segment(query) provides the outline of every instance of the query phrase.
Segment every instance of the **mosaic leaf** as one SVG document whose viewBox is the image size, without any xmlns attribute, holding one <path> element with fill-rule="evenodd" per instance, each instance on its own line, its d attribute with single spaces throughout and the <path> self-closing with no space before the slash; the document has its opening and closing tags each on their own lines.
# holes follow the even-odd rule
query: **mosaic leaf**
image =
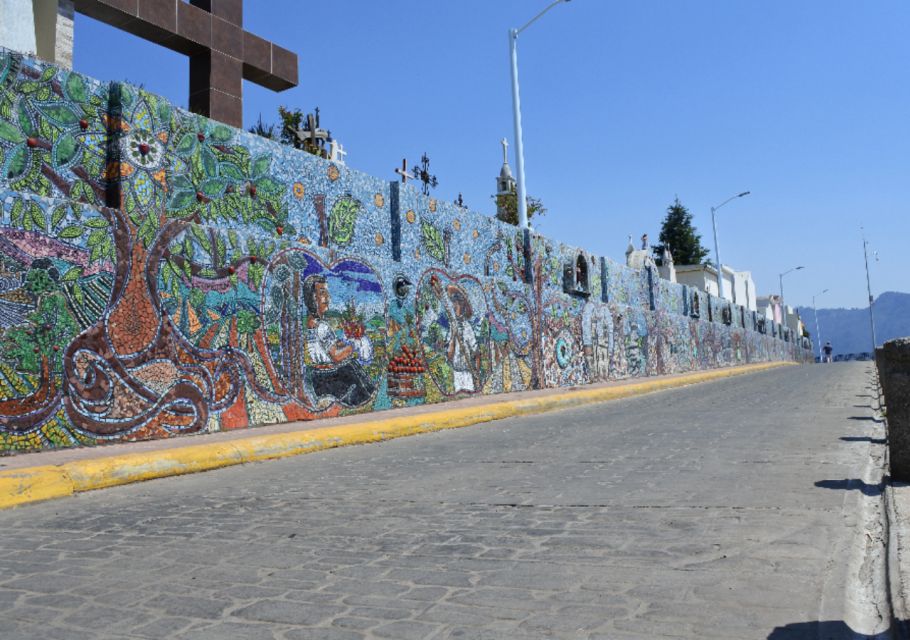
<svg viewBox="0 0 910 640">
<path fill-rule="evenodd" d="M 170 208 L 177 210 L 183 209 L 191 205 L 195 199 L 195 194 L 190 191 L 178 191 L 173 194 L 170 203 Z"/>
<path fill-rule="evenodd" d="M 30 136 L 34 134 L 36 130 L 30 114 L 23 100 L 18 104 L 18 116 L 20 129 L 25 136 Z"/>
<path fill-rule="evenodd" d="M 11 225 L 16 227 L 21 226 L 24 209 L 24 202 L 20 199 L 16 199 L 11 207 L 10 216 Z"/>
<path fill-rule="evenodd" d="M 230 141 L 232 137 L 232 131 L 227 127 L 223 125 L 216 125 L 213 130 L 211 134 L 212 140 L 218 143 L 224 143 Z"/>
<path fill-rule="evenodd" d="M 23 94 L 28 95 L 35 93 L 40 89 L 42 85 L 38 82 L 32 81 L 23 81 L 18 87 L 19 92 Z"/>
<path fill-rule="evenodd" d="M 186 133 L 181 138 L 176 147 L 176 152 L 180 154 L 186 154 L 192 151 L 197 141 L 196 135 L 190 133 Z"/>
<path fill-rule="evenodd" d="M 73 125 L 79 121 L 79 116 L 67 105 L 59 103 L 50 103 L 46 104 L 41 104 L 37 105 L 40 112 L 46 117 L 60 125 L 65 126 Z"/>
<path fill-rule="evenodd" d="M 106 236 L 106 233 L 102 230 L 93 230 L 89 235 L 87 242 L 87 246 L 93 248 L 98 248 Z"/>
<path fill-rule="evenodd" d="M 10 123 L 0 120 L 0 139 L 16 144 L 22 142 L 24 138 L 19 129 Z"/>
<path fill-rule="evenodd" d="M 66 239 L 73 239 L 81 237 L 83 234 L 83 227 L 76 225 L 72 225 L 66 227 L 60 231 L 57 238 Z"/>
<path fill-rule="evenodd" d="M 61 278 L 61 282 L 71 282 L 76 281 L 83 275 L 84 269 L 80 267 L 71 267 Z"/>
<path fill-rule="evenodd" d="M 258 179 L 266 174 L 271 164 L 271 157 L 267 155 L 263 156 L 259 156 L 252 161 L 251 170 L 252 176 L 254 179 Z"/>
<path fill-rule="evenodd" d="M 421 227 L 423 238 L 423 242 L 426 249 L 429 254 L 442 263 L 445 259 L 445 248 L 443 236 L 439 230 L 433 225 L 425 220 L 421 220 Z"/>
<path fill-rule="evenodd" d="M 229 162 L 222 162 L 219 166 L 219 170 L 221 175 L 227 178 L 239 181 L 246 179 L 240 168 L 236 164 Z"/>
<path fill-rule="evenodd" d="M 202 166 L 206 176 L 215 176 L 217 172 L 217 163 L 213 154 L 207 147 L 202 147 L 201 156 Z"/>
<path fill-rule="evenodd" d="M 279 195 L 283 190 L 282 185 L 274 179 L 266 177 L 258 180 L 257 183 L 257 188 L 265 195 Z"/>
<path fill-rule="evenodd" d="M 77 143 L 73 136 L 67 133 L 63 135 L 58 139 L 53 148 L 53 156 L 54 164 L 58 166 L 68 164 L 75 156 L 78 149 Z"/>
<path fill-rule="evenodd" d="M 40 229 L 42 231 L 46 231 L 47 225 L 47 219 L 44 210 L 35 202 L 29 202 L 28 211 L 30 217 L 36 228 Z"/>
<path fill-rule="evenodd" d="M 352 241 L 357 217 L 362 207 L 361 202 L 349 196 L 344 196 L 334 204 L 330 213 L 328 223 L 330 239 L 337 244 L 346 244 Z"/>
<path fill-rule="evenodd" d="M 85 84 L 82 78 L 78 74 L 70 73 L 65 83 L 66 92 L 70 99 L 80 103 L 86 101 L 87 97 Z"/>
<path fill-rule="evenodd" d="M 26 146 L 19 144 L 13 151 L 8 161 L 7 168 L 7 174 L 8 178 L 13 179 L 18 177 L 25 173 L 28 166 L 28 152 Z"/>
<path fill-rule="evenodd" d="M 222 195 L 227 185 L 227 180 L 223 178 L 211 178 L 202 183 L 201 190 L 207 197 L 216 198 Z"/>
</svg>

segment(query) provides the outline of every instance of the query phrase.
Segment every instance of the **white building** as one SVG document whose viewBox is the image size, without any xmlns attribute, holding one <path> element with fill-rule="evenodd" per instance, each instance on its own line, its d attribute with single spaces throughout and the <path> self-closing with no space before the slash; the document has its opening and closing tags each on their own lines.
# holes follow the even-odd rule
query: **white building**
<svg viewBox="0 0 910 640">
<path fill-rule="evenodd" d="M 758 310 L 754 281 L 752 279 L 751 272 L 746 271 L 738 272 L 724 265 L 723 269 L 724 289 L 724 298 L 729 301 L 742 306 L 751 311 Z M 719 297 L 717 271 L 712 265 L 675 265 L 676 282 L 693 287 Z"/>
<path fill-rule="evenodd" d="M 0 5 L 0 46 L 25 54 L 32 55 L 66 68 L 72 68 L 74 0 L 1 0 Z"/>
</svg>

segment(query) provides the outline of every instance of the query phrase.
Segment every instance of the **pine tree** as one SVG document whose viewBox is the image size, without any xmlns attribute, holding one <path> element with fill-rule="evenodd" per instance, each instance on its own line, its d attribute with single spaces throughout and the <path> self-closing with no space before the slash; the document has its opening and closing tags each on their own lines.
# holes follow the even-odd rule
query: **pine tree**
<svg viewBox="0 0 910 640">
<path fill-rule="evenodd" d="M 691 265 L 709 263 L 703 259 L 709 254 L 708 250 L 701 245 L 701 237 L 692 224 L 692 215 L 685 206 L 681 204 L 678 198 L 668 207 L 666 216 L 663 222 L 659 238 L 661 244 L 653 248 L 657 256 L 661 255 L 665 246 L 669 246 L 675 265 Z"/>
</svg>

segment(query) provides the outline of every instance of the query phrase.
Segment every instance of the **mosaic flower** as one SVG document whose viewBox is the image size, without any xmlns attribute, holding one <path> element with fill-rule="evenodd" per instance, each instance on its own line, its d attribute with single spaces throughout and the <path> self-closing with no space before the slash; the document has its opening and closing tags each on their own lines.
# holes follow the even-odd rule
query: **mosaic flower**
<svg viewBox="0 0 910 640">
<path fill-rule="evenodd" d="M 123 140 L 123 146 L 126 157 L 135 165 L 144 169 L 155 169 L 161 167 L 164 154 L 164 150 L 162 142 L 150 132 L 145 130 L 135 129 L 128 133 Z"/>
<path fill-rule="evenodd" d="M 295 182 L 293 185 L 293 193 L 296 199 L 302 199 L 305 194 L 305 189 L 303 184 L 299 182 Z"/>
</svg>

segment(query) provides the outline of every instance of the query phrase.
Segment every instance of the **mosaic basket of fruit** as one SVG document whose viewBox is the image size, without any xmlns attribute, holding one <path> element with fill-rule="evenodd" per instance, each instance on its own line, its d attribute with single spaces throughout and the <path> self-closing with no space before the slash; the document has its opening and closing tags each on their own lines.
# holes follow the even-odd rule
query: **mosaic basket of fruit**
<svg viewBox="0 0 910 640">
<path fill-rule="evenodd" d="M 418 379 L 420 375 L 427 372 L 423 362 L 416 352 L 403 345 L 401 353 L 392 359 L 387 366 L 388 378 L 388 391 L 390 396 L 401 398 L 417 398 L 424 397 L 425 392 Z"/>
</svg>

